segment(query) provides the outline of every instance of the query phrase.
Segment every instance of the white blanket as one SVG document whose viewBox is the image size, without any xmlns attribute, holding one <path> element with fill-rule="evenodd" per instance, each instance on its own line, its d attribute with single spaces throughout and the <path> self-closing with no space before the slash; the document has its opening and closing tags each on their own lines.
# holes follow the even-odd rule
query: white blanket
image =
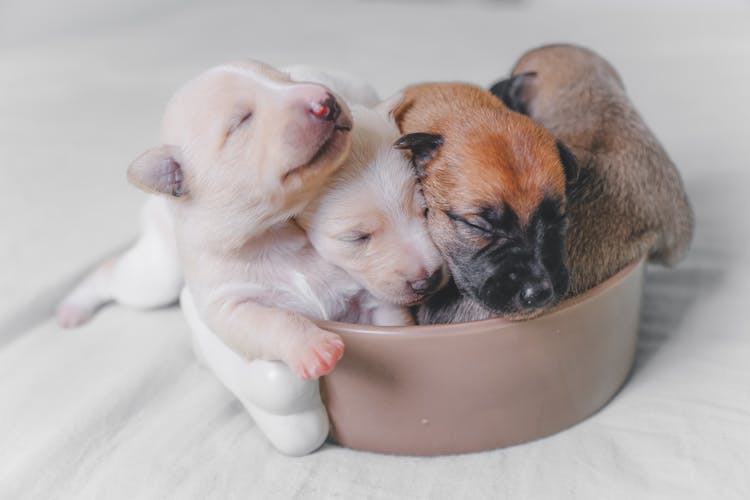
<svg viewBox="0 0 750 500">
<path fill-rule="evenodd" d="M 622 2 L 621 7 L 534 2 L 417 3 L 321 1 L 298 4 L 159 0 L 71 2 L 4 0 L 0 5 L 0 452 L 0 498 L 414 498 L 750 499 L 750 235 L 747 215 L 750 180 L 750 11 L 744 2 Z M 619 69 L 636 104 L 681 169 L 697 215 L 697 229 L 691 255 L 674 270 L 649 269 L 636 366 L 626 386 L 605 409 L 571 429 L 533 443 L 485 453 L 437 458 L 394 457 L 357 452 L 330 445 L 303 459 L 281 456 L 269 446 L 237 401 L 192 358 L 183 317 L 176 308 L 145 313 L 110 306 L 83 329 L 62 332 L 51 319 L 54 304 L 82 271 L 135 237 L 141 195 L 124 181 L 126 164 L 158 140 L 159 119 L 169 94 L 181 83 L 209 66 L 238 57 L 255 57 L 279 66 L 301 63 L 344 69 L 371 81 L 383 96 L 419 80 L 464 80 L 486 85 L 505 74 L 523 50 L 549 41 L 572 41 L 597 49 Z"/>
</svg>

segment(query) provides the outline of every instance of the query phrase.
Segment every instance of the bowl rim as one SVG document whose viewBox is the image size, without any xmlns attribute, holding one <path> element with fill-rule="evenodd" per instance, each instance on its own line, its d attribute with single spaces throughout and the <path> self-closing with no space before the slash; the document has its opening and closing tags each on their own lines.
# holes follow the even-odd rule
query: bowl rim
<svg viewBox="0 0 750 500">
<path fill-rule="evenodd" d="M 494 330 L 503 330 L 513 326 L 548 317 L 559 312 L 573 309 L 599 296 L 619 284 L 644 263 L 646 257 L 635 260 L 613 275 L 597 285 L 583 293 L 567 299 L 540 315 L 526 320 L 510 320 L 500 317 L 474 321 L 443 324 L 427 325 L 385 326 L 358 324 L 325 320 L 314 321 L 320 328 L 339 333 L 374 335 L 388 337 L 406 337 L 441 334 L 466 334 Z"/>
</svg>

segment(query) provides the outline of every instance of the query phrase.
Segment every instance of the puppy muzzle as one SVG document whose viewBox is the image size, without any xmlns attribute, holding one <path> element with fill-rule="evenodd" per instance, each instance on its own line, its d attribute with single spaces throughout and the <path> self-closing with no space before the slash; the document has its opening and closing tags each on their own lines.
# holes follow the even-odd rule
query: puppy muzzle
<svg viewBox="0 0 750 500">
<path fill-rule="evenodd" d="M 509 315 L 527 315 L 549 306 L 556 302 L 558 294 L 551 278 L 546 270 L 537 264 L 533 264 L 526 267 L 516 268 L 495 273 L 482 284 L 477 291 L 476 298 L 486 307 L 498 314 Z"/>
</svg>

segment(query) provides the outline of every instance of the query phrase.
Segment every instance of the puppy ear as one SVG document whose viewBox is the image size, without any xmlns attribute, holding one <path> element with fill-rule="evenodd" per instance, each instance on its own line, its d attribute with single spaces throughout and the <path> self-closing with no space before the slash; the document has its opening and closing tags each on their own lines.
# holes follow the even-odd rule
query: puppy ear
<svg viewBox="0 0 750 500">
<path fill-rule="evenodd" d="M 398 92 L 393 95 L 382 101 L 373 107 L 373 109 L 382 115 L 387 117 L 391 121 L 395 123 L 395 118 L 394 114 L 396 109 L 400 107 L 404 100 L 403 92 Z"/>
<path fill-rule="evenodd" d="M 524 114 L 528 114 L 527 106 L 523 98 L 523 87 L 525 82 L 530 78 L 536 76 L 536 72 L 528 72 L 515 75 L 508 79 L 502 80 L 497 82 L 490 87 L 490 92 L 500 99 L 511 110 Z"/>
<path fill-rule="evenodd" d="M 563 166 L 567 183 L 575 182 L 578 178 L 579 174 L 579 169 L 577 160 L 575 156 L 559 139 L 556 143 L 561 162 Z"/>
<path fill-rule="evenodd" d="M 181 197 L 187 193 L 182 166 L 178 160 L 179 152 L 177 147 L 164 145 L 149 150 L 138 157 L 129 167 L 127 172 L 128 180 L 137 187 L 147 192 L 159 194 L 165 194 L 175 197 Z"/>
<path fill-rule="evenodd" d="M 415 167 L 418 178 L 424 177 L 426 170 L 426 166 L 431 160 L 435 158 L 444 142 L 443 136 L 438 134 L 422 133 L 411 133 L 403 136 L 394 143 L 395 149 L 405 149 L 410 151 L 412 156 L 412 162 Z"/>
</svg>

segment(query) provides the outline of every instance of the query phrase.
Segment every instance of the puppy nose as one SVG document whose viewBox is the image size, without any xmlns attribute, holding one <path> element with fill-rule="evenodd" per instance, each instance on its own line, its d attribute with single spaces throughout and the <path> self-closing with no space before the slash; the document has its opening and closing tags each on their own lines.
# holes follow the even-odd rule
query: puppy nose
<svg viewBox="0 0 750 500">
<path fill-rule="evenodd" d="M 325 98 L 319 101 L 313 102 L 310 106 L 310 113 L 323 120 L 328 121 L 335 122 L 341 114 L 341 108 L 334 96 L 329 93 L 327 93 Z"/>
<path fill-rule="evenodd" d="M 550 303 L 553 293 L 552 287 L 550 282 L 546 280 L 525 284 L 521 289 L 520 294 L 520 298 L 523 305 L 532 308 L 540 308 Z"/>
<path fill-rule="evenodd" d="M 437 290 L 442 281 L 442 272 L 440 268 L 431 275 L 426 278 L 410 282 L 409 284 L 413 291 L 419 294 L 428 294 Z"/>
</svg>

